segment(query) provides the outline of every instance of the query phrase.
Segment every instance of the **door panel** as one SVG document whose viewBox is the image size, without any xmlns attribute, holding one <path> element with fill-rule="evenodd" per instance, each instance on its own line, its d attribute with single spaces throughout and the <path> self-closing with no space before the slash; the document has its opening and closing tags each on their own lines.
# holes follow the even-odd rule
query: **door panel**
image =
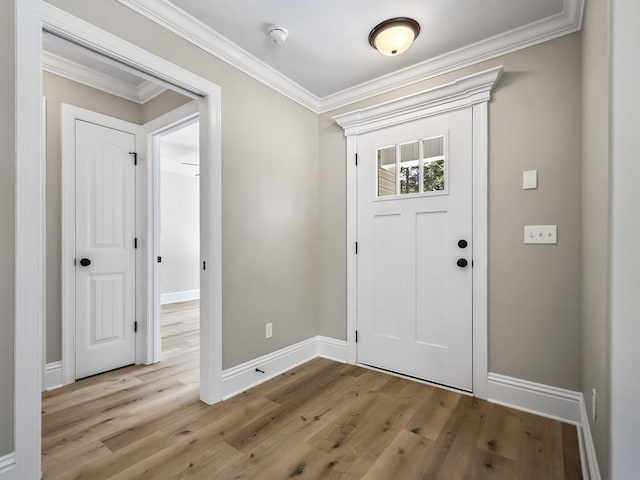
<svg viewBox="0 0 640 480">
<path fill-rule="evenodd" d="M 76 379 L 135 363 L 135 252 L 134 248 L 135 228 L 135 169 L 130 152 L 135 151 L 135 135 L 76 119 Z M 86 266 L 81 265 L 81 259 L 88 259 L 91 263 Z"/>
<path fill-rule="evenodd" d="M 404 124 L 358 137 L 358 215 L 358 362 L 467 390 L 472 389 L 472 123 L 471 110 L 467 109 Z M 464 238 L 470 244 L 464 249 L 458 248 L 457 241 Z M 469 266 L 459 267 L 456 263 L 459 258 L 467 259 Z"/>
</svg>

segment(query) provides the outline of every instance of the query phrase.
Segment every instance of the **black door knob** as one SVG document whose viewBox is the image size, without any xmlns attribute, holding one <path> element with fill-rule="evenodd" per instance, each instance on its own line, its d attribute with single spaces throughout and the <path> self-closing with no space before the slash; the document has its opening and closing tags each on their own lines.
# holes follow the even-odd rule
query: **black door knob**
<svg viewBox="0 0 640 480">
<path fill-rule="evenodd" d="M 463 268 L 467 266 L 468 265 L 468 261 L 467 260 L 463 258 L 459 258 L 456 263 L 457 263 L 457 266 Z"/>
<path fill-rule="evenodd" d="M 80 261 L 80 265 L 84 267 L 86 267 L 90 265 L 91 264 L 91 260 L 87 258 L 82 258 Z"/>
<path fill-rule="evenodd" d="M 459 240 L 457 244 L 459 248 L 463 249 L 467 247 L 468 246 L 468 242 L 466 240 L 462 239 L 460 240 Z"/>
</svg>

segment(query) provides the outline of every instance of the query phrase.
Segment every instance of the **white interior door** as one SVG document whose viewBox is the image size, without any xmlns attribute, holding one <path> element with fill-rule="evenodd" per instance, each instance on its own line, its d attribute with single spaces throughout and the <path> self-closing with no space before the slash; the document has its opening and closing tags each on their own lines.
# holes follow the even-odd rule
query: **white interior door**
<svg viewBox="0 0 640 480">
<path fill-rule="evenodd" d="M 361 363 L 471 391 L 472 385 L 472 113 L 470 108 L 392 127 L 358 137 L 358 253 L 357 257 L 358 287 L 357 316 L 358 329 L 357 360 Z"/>
<path fill-rule="evenodd" d="M 76 378 L 80 378 L 135 363 L 135 248 L 135 171 L 133 157 L 130 153 L 135 151 L 135 134 L 75 119 L 76 223 L 75 245 L 76 249 L 75 286 Z"/>
</svg>

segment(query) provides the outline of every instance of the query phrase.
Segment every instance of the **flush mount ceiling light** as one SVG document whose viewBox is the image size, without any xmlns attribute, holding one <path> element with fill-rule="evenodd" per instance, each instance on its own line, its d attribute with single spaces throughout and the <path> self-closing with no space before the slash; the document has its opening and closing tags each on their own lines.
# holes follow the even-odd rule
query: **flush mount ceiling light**
<svg viewBox="0 0 640 480">
<path fill-rule="evenodd" d="M 389 56 L 396 56 L 401 54 L 409 48 L 420 33 L 420 26 L 417 21 L 410 18 L 402 17 L 389 19 L 384 21 L 372 29 L 369 35 L 369 41 L 370 45 L 384 55 Z"/>
</svg>

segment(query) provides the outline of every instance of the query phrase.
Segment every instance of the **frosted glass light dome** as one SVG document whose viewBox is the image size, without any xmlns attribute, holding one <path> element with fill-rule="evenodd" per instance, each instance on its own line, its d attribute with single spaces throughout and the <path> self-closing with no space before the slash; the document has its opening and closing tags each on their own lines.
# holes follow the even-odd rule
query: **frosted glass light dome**
<svg viewBox="0 0 640 480">
<path fill-rule="evenodd" d="M 399 17 L 384 21 L 372 29 L 369 35 L 369 44 L 385 56 L 396 56 L 401 54 L 408 50 L 420 32 L 420 26 L 415 20 L 403 17 Z"/>
</svg>

